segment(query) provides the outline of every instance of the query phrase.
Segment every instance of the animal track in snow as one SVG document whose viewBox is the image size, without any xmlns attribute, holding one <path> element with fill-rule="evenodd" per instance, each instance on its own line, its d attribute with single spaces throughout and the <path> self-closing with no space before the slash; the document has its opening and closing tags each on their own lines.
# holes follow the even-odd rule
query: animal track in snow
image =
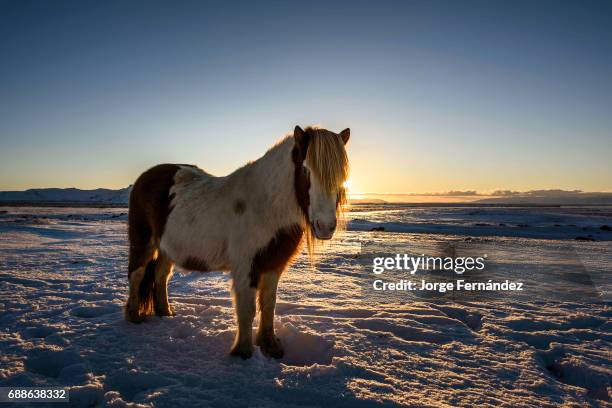
<svg viewBox="0 0 612 408">
<path fill-rule="evenodd" d="M 82 306 L 76 307 L 71 310 L 71 314 L 74 316 L 84 318 L 93 318 L 119 311 L 121 309 L 117 306 L 113 305 L 109 305 L 105 306 Z"/>
<path fill-rule="evenodd" d="M 537 353 L 537 357 L 541 362 L 546 371 L 556 380 L 566 384 L 583 388 L 587 390 L 587 395 L 593 398 L 609 401 L 610 397 L 608 389 L 612 386 L 612 378 L 609 372 L 605 372 L 593 369 L 585 364 L 585 362 L 576 357 L 571 355 L 562 348 L 557 346 L 547 351 L 541 351 Z"/>
</svg>

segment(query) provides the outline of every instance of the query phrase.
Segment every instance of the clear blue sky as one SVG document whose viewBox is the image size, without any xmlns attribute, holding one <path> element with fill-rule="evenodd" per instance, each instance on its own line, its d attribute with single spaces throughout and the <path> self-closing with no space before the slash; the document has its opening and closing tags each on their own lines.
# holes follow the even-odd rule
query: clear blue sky
<svg viewBox="0 0 612 408">
<path fill-rule="evenodd" d="M 288 2 L 20 1 L 0 1 L 0 190 L 40 187 L 124 187 L 149 166 L 162 162 L 190 162 L 220 176 L 257 157 L 296 124 L 320 124 L 336 131 L 351 126 L 350 154 L 353 189 L 363 192 L 428 192 L 470 189 L 480 190 L 557 188 L 612 192 L 612 1 L 507 1 Z"/>
</svg>

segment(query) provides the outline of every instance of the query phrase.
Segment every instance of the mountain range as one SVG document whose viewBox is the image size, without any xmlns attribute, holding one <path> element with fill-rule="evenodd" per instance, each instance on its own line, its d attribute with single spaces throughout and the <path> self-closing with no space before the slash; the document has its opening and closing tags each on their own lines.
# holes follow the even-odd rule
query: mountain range
<svg viewBox="0 0 612 408">
<path fill-rule="evenodd" d="M 42 188 L 30 189 L 23 191 L 4 191 L 0 192 L 0 202 L 54 202 L 59 203 L 63 202 L 88 203 L 127 204 L 131 189 L 131 185 L 125 188 L 116 190 L 101 188 L 89 190 L 84 190 L 76 188 Z"/>
</svg>

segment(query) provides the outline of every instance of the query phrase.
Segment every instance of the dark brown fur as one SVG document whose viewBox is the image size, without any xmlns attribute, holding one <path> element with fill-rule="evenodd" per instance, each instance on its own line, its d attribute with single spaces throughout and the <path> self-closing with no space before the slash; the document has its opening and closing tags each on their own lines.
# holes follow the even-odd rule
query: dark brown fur
<svg viewBox="0 0 612 408">
<path fill-rule="evenodd" d="M 135 182 L 130 195 L 128 223 L 128 235 L 130 244 L 128 274 L 140 267 L 146 265 L 153 255 L 154 251 L 160 240 L 164 230 L 167 219 L 172 209 L 171 204 L 173 198 L 169 192 L 174 183 L 174 176 L 181 166 L 174 164 L 163 164 L 154 167 L 143 173 Z"/>
<path fill-rule="evenodd" d="M 260 249 L 254 257 L 252 263 L 250 278 L 250 287 L 257 287 L 260 275 L 266 272 L 280 272 L 289 262 L 298 249 L 303 236 L 303 228 L 298 224 L 294 224 L 277 231 L 275 235 L 271 240 L 264 248 Z"/>
<path fill-rule="evenodd" d="M 296 199 L 299 206 L 307 221 L 309 220 L 308 210 L 310 203 L 309 191 L 310 187 L 310 178 L 307 170 L 303 165 L 304 160 L 305 160 L 310 139 L 310 134 L 303 131 L 300 127 L 296 127 L 294 131 L 295 145 L 292 151 L 292 158 L 294 165 L 294 186 Z"/>
<path fill-rule="evenodd" d="M 153 313 L 155 286 L 155 276 L 156 262 L 154 258 L 169 215 L 172 210 L 171 204 L 173 197 L 169 192 L 174 183 L 174 176 L 181 166 L 173 164 L 163 164 L 154 167 L 143 173 L 135 182 L 130 195 L 129 205 L 128 226 L 129 250 L 128 279 L 137 268 L 145 267 L 145 272 L 138 288 L 138 305 L 126 305 L 126 317 L 130 320 L 136 322 L 141 321 L 143 317 Z M 136 315 L 135 310 L 139 310 Z"/>
<path fill-rule="evenodd" d="M 244 201 L 242 200 L 236 200 L 233 207 L 234 211 L 237 215 L 241 215 L 245 212 L 246 208 L 246 205 Z"/>
<path fill-rule="evenodd" d="M 199 258 L 190 256 L 185 259 L 181 264 L 183 268 L 188 270 L 202 272 L 209 272 L 210 269 L 206 261 Z"/>
</svg>

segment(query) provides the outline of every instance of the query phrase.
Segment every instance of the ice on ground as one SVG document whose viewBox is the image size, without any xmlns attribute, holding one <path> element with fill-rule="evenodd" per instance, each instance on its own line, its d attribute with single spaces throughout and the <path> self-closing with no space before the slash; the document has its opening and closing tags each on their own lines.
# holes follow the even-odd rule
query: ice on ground
<svg viewBox="0 0 612 408">
<path fill-rule="evenodd" d="M 359 231 L 382 230 L 389 232 L 412 233 L 445 234 L 480 237 L 490 236 L 505 237 L 517 237 L 543 239 L 577 239 L 599 241 L 612 241 L 612 211 L 609 206 L 573 207 L 487 207 L 480 206 L 440 207 L 416 207 L 399 204 L 393 205 L 358 205 L 348 221 L 349 230 Z"/>
<path fill-rule="evenodd" d="M 122 308 L 127 292 L 127 263 L 125 209 L 64 209 L 6 208 L 0 219 L 0 386 L 69 386 L 72 406 L 220 406 L 307 407 L 318 406 L 372 407 L 379 406 L 610 406 L 612 342 L 609 299 L 610 243 L 528 239 L 521 237 L 483 237 L 467 241 L 456 235 L 347 231 L 324 250 L 314 271 L 302 255 L 284 276 L 280 286 L 276 327 L 287 354 L 281 361 L 267 359 L 257 349 L 252 359 L 245 361 L 228 356 L 235 329 L 228 276 L 220 273 L 192 274 L 178 270 L 170 284 L 170 297 L 178 315 L 171 318 L 151 318 L 139 325 L 124 322 Z M 497 278 L 513 273 L 528 279 L 530 273 L 549 277 L 523 295 L 457 297 L 453 295 L 423 296 L 402 293 L 375 295 L 365 288 L 372 278 L 368 265 L 368 250 L 379 245 L 391 245 L 419 254 L 446 249 L 488 251 L 492 266 L 489 273 Z M 393 215 L 379 213 L 367 219 L 377 222 L 393 222 Z M 596 225 L 602 220 L 582 220 Z"/>
</svg>

